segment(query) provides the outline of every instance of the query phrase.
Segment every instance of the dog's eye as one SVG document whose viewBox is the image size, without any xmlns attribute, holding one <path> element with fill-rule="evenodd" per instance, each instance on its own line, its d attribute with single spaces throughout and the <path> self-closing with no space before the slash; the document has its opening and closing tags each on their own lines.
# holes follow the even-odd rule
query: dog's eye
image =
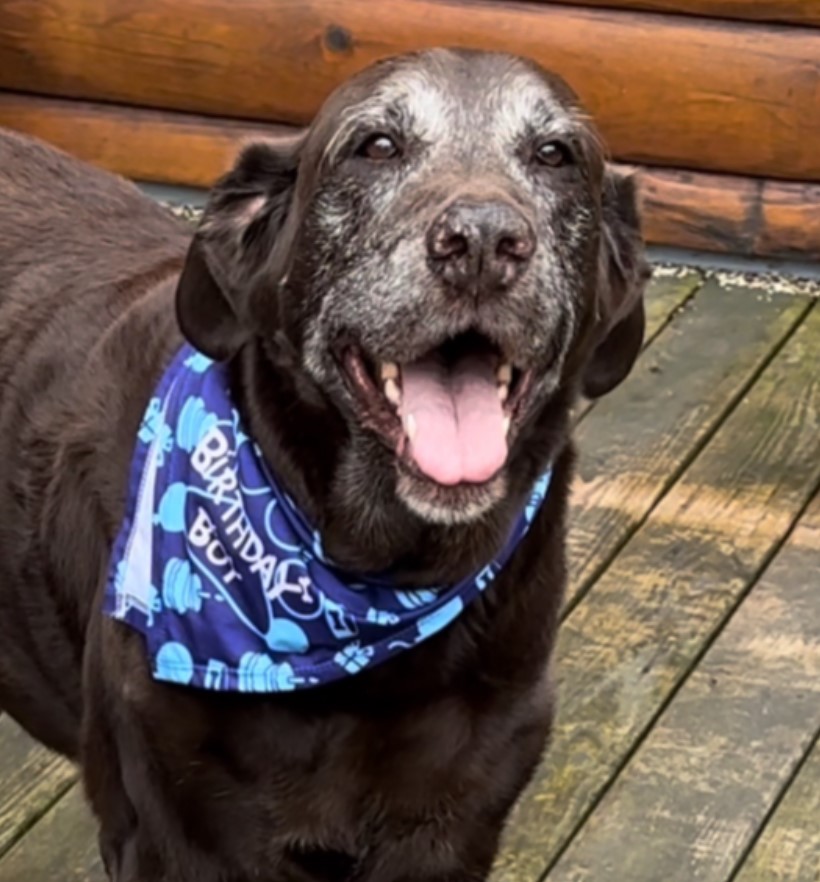
<svg viewBox="0 0 820 882">
<path fill-rule="evenodd" d="M 389 136 L 384 134 L 375 134 L 366 139 L 362 144 L 357 151 L 357 155 L 375 161 L 383 161 L 393 159 L 399 155 L 399 148 L 395 141 Z"/>
<path fill-rule="evenodd" d="M 538 146 L 535 152 L 535 157 L 538 163 L 544 166 L 554 168 L 569 164 L 572 160 L 572 156 L 568 148 L 560 142 L 556 141 L 549 141 Z"/>
</svg>

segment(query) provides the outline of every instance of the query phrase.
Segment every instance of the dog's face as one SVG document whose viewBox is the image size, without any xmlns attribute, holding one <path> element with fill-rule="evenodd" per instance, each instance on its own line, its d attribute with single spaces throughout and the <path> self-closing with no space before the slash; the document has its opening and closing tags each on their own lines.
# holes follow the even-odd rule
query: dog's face
<svg viewBox="0 0 820 882">
<path fill-rule="evenodd" d="M 642 288 L 646 277 L 632 183 L 606 170 L 597 137 L 564 82 L 527 62 L 505 55 L 438 50 L 389 60 L 365 71 L 333 94 L 305 136 L 289 145 L 252 144 L 215 190 L 180 284 L 177 307 L 183 331 L 197 347 L 218 358 L 228 358 L 253 338 L 297 352 L 296 368 L 346 420 L 350 456 L 368 463 L 375 443 L 391 452 L 386 462 L 399 498 L 413 513 L 430 522 L 451 523 L 478 519 L 505 497 L 522 443 L 558 389 L 581 385 L 589 396 L 604 394 L 627 376 L 641 345 L 643 330 Z"/>
</svg>

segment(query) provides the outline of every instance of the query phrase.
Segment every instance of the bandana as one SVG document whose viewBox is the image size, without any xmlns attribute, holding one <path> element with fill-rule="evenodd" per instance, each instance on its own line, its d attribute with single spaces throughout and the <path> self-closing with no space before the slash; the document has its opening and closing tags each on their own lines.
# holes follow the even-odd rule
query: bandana
<svg viewBox="0 0 820 882">
<path fill-rule="evenodd" d="M 383 662 L 441 631 L 487 588 L 515 551 L 546 496 L 551 475 L 548 471 L 536 483 L 501 552 L 475 574 L 453 585 L 404 590 L 390 584 L 389 577 L 354 577 L 340 569 L 323 553 L 321 537 L 267 468 L 257 444 L 243 431 L 241 420 L 231 400 L 226 368 L 187 346 L 174 359 L 159 384 L 141 423 L 131 471 L 125 520 L 114 547 L 104 601 L 104 613 L 143 633 L 154 679 L 209 690 L 267 693 L 314 687 L 352 675 Z"/>
</svg>

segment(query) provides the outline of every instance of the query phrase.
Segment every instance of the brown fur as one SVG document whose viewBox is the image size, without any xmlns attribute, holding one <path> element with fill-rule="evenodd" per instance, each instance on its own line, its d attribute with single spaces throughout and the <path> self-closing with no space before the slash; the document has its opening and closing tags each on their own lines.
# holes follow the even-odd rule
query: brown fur
<svg viewBox="0 0 820 882">
<path fill-rule="evenodd" d="M 549 665 L 565 580 L 564 522 L 573 455 L 568 439 L 569 410 L 581 385 L 599 395 L 624 379 L 641 345 L 644 269 L 632 185 L 605 172 L 592 135 L 580 145 L 577 172 L 568 171 L 543 198 L 585 208 L 590 233 L 576 243 L 535 202 L 531 212 L 539 239 L 555 233 L 561 257 L 550 336 L 531 360 L 548 377 L 547 352 L 562 348 L 560 371 L 542 387 L 511 451 L 504 492 L 481 518 L 451 526 L 427 522 L 398 500 L 392 453 L 358 422 L 329 363 L 307 364 L 304 341 L 322 303 L 343 295 L 341 252 L 322 228 L 322 205 L 353 199 L 340 166 L 320 172 L 322 150 L 338 131 L 341 112 L 375 91 L 420 70 L 456 89 L 473 90 L 462 69 L 478 65 L 487 74 L 533 76 L 531 67 L 505 57 L 431 52 L 377 67 L 332 98 L 305 141 L 289 150 L 252 146 L 217 187 L 194 245 L 187 228 L 126 183 L 25 138 L 0 132 L 0 705 L 41 742 L 80 761 L 108 871 L 115 882 L 342 882 L 478 882 L 487 876 L 506 815 L 538 762 L 554 712 Z M 238 404 L 268 460 L 298 501 L 317 519 L 333 556 L 360 570 L 392 564 L 403 583 L 440 583 L 474 570 L 501 541 L 534 476 L 550 460 L 555 472 L 549 496 L 530 533 L 491 589 L 442 634 L 381 666 L 333 686 L 270 697 L 205 694 L 152 681 L 140 637 L 97 611 L 110 549 L 121 520 L 134 437 L 152 389 L 182 339 L 175 313 L 194 342 L 229 358 Z M 538 275 L 533 271 L 508 295 L 539 308 Z M 370 215 L 359 199 L 360 213 L 351 225 L 378 249 Z M 540 73 L 555 107 L 574 109 L 570 94 Z M 356 187 L 390 201 L 384 178 L 358 177 Z M 336 342 L 330 327 L 316 332 L 324 353 Z M 523 178 L 502 191 L 529 200 Z M 369 329 L 368 303 L 361 301 L 354 321 Z M 373 338 L 387 347 L 392 329 L 387 320 Z M 372 268 L 359 267 L 345 284 L 372 277 Z M 504 334 L 504 301 L 492 318 Z"/>
</svg>

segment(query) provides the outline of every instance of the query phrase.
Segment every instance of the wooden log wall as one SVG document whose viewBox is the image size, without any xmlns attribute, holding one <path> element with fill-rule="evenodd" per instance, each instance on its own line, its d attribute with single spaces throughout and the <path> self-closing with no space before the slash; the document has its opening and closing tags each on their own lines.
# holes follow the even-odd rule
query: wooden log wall
<svg viewBox="0 0 820 882">
<path fill-rule="evenodd" d="M 235 153 L 237 141 L 263 133 L 288 137 L 287 127 L 306 124 L 333 86 L 378 57 L 431 45 L 462 45 L 501 49 L 531 56 L 565 76 L 597 121 L 617 161 L 640 166 L 651 241 L 746 254 L 820 257 L 820 3 L 811 0 L 578 0 L 572 5 L 536 0 L 389 0 L 74 0 L 18 0 L 0 5 L 0 124 L 37 134 L 89 160 L 142 180 L 207 186 Z"/>
<path fill-rule="evenodd" d="M 598 7 L 617 7 L 625 9 L 688 14 L 699 16 L 742 20 L 740 21 L 782 23 L 812 25 L 820 25 L 820 4 L 815 0 L 571 0 L 576 5 Z M 554 0 L 533 0 L 533 2 L 554 2 Z"/>
</svg>

